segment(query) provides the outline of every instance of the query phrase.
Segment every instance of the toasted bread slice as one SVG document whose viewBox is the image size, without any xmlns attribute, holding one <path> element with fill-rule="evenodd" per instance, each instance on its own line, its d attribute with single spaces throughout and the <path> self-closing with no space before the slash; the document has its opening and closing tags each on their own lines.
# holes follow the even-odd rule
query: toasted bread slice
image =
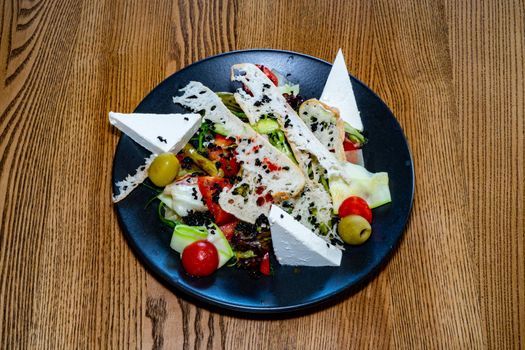
<svg viewBox="0 0 525 350">
<path fill-rule="evenodd" d="M 345 161 L 345 155 L 343 145 L 345 135 L 344 132 L 344 123 L 340 117 L 337 109 L 332 108 L 316 99 L 309 99 L 301 104 L 298 114 L 310 129 L 317 139 L 331 152 L 341 161 Z"/>
</svg>

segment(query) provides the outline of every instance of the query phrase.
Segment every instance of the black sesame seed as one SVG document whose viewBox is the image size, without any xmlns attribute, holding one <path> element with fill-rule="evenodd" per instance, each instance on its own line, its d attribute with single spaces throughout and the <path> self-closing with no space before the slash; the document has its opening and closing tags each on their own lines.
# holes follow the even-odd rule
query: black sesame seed
<svg viewBox="0 0 525 350">
<path fill-rule="evenodd" d="M 267 95 L 263 95 L 261 102 L 263 103 L 267 103 L 271 101 L 271 100 Z"/>
<path fill-rule="evenodd" d="M 188 215 L 184 218 L 184 223 L 191 226 L 204 226 L 212 222 L 212 218 L 210 213 L 209 212 L 205 212 L 189 211 Z"/>
</svg>

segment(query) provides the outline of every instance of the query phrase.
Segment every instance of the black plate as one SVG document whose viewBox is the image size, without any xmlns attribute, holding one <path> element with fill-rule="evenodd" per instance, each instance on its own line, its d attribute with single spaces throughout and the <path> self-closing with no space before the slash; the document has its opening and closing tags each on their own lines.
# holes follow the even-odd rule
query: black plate
<svg viewBox="0 0 525 350">
<path fill-rule="evenodd" d="M 366 280 L 382 265 L 400 240 L 411 209 L 414 188 L 413 170 L 410 152 L 402 130 L 392 113 L 376 94 L 361 82 L 352 77 L 353 87 L 369 141 L 363 149 L 366 168 L 372 172 L 383 171 L 389 172 L 392 203 L 373 210 L 373 235 L 364 245 L 357 247 L 347 247 L 343 255 L 341 268 L 330 268 L 287 267 L 275 264 L 275 275 L 253 280 L 246 271 L 225 267 L 210 277 L 198 279 L 188 277 L 181 268 L 179 254 L 170 249 L 171 230 L 160 222 L 156 213 L 156 205 L 145 206 L 153 194 L 147 187 L 140 186 L 116 207 L 123 233 L 141 262 L 166 284 L 175 290 L 211 306 L 250 313 L 280 313 L 300 310 L 330 300 Z M 172 102 L 172 96 L 191 80 L 199 81 L 215 91 L 232 91 L 230 80 L 230 68 L 233 64 L 245 62 L 259 63 L 274 68 L 285 75 L 292 81 L 300 84 L 301 94 L 307 98 L 319 98 L 332 65 L 322 60 L 298 53 L 273 50 L 246 50 L 226 53 L 204 59 L 187 67 L 172 75 L 155 88 L 137 107 L 136 112 L 169 113 L 186 112 Z M 140 166 L 149 153 L 124 134 L 117 147 L 113 168 L 113 182 L 120 180 Z"/>
</svg>

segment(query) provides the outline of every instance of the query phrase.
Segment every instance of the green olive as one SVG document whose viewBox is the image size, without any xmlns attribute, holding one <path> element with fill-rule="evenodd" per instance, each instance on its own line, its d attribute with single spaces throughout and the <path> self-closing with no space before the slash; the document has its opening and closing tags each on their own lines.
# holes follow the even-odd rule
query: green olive
<svg viewBox="0 0 525 350">
<path fill-rule="evenodd" d="M 366 219 L 361 216 L 357 215 L 349 215 L 341 219 L 338 226 L 338 231 L 340 236 L 344 242 L 353 245 L 358 245 L 362 244 L 367 241 L 371 234 L 372 230 L 370 224 Z"/>
<path fill-rule="evenodd" d="M 180 168 L 180 164 L 175 154 L 171 153 L 164 153 L 158 155 L 153 161 L 150 166 L 148 170 L 148 175 L 150 179 L 156 186 L 163 187 L 171 183 L 175 179 L 179 172 Z"/>
</svg>

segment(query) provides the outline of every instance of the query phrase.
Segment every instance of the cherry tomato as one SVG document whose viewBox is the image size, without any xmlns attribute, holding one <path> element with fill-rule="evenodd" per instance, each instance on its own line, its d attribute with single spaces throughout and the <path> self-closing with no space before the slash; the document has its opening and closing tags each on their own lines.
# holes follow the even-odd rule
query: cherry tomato
<svg viewBox="0 0 525 350">
<path fill-rule="evenodd" d="M 257 64 L 256 65 L 272 82 L 275 86 L 278 86 L 278 79 L 276 76 L 270 69 L 263 65 Z"/>
<path fill-rule="evenodd" d="M 223 233 L 225 237 L 228 241 L 233 237 L 235 230 L 239 222 L 239 220 L 236 220 L 231 222 L 220 226 L 220 228 Z"/>
<path fill-rule="evenodd" d="M 198 187 L 209 210 L 214 218 L 217 225 L 222 225 L 235 220 L 235 217 L 231 214 L 223 210 L 220 206 L 218 202 L 219 195 L 224 187 L 232 188 L 232 186 L 229 181 L 228 181 L 223 178 L 207 176 L 200 176 L 197 180 Z"/>
<path fill-rule="evenodd" d="M 267 275 L 267 276 L 271 275 L 270 262 L 269 254 L 267 251 L 263 257 L 263 258 L 260 265 L 260 271 L 263 275 Z"/>
<path fill-rule="evenodd" d="M 339 217 L 343 218 L 349 215 L 358 215 L 364 217 L 370 224 L 372 221 L 372 213 L 366 201 L 360 197 L 356 196 L 352 196 L 345 199 L 340 206 L 338 211 Z"/>
<path fill-rule="evenodd" d="M 182 265 L 187 273 L 193 276 L 201 277 L 210 275 L 217 270 L 219 262 L 218 252 L 215 246 L 207 240 L 199 240 L 188 245 L 182 252 Z"/>
</svg>

